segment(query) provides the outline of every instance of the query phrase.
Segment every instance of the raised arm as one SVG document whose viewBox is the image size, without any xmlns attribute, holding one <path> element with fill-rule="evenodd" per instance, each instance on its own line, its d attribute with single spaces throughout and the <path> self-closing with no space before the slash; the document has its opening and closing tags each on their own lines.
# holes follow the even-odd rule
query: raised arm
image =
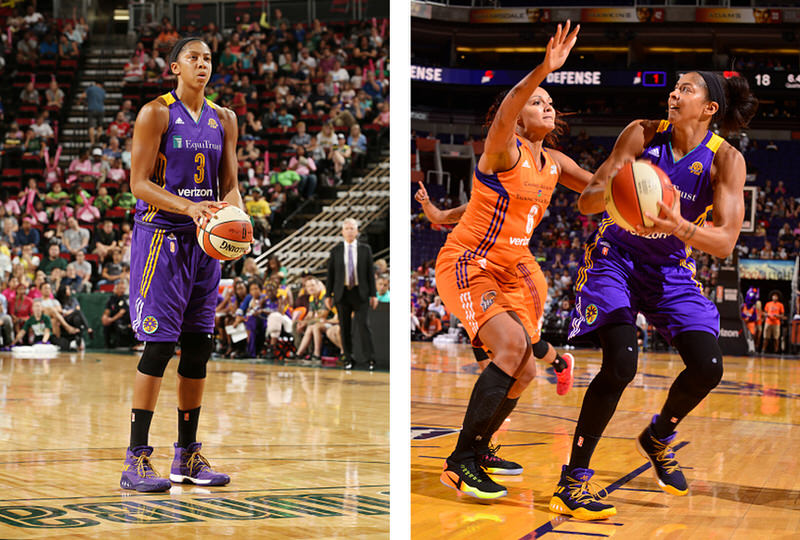
<svg viewBox="0 0 800 540">
<path fill-rule="evenodd" d="M 518 158 L 519 153 L 514 142 L 517 117 L 534 91 L 545 79 L 548 74 L 558 69 L 563 65 L 576 41 L 580 24 L 570 33 L 570 21 L 568 20 L 563 28 L 559 23 L 556 33 L 548 42 L 544 60 L 509 91 L 499 106 L 488 132 L 483 153 L 479 161 L 478 167 L 483 172 L 489 174 L 511 168 Z"/>
<path fill-rule="evenodd" d="M 131 163 L 130 188 L 133 195 L 151 205 L 163 210 L 190 216 L 198 225 L 202 217 L 210 218 L 213 210 L 221 207 L 217 201 L 202 201 L 197 203 L 171 193 L 151 181 L 157 158 L 160 141 L 167 128 L 169 120 L 169 112 L 167 106 L 155 99 L 144 106 L 138 114 L 134 129 Z"/>
<path fill-rule="evenodd" d="M 593 175 L 589 184 L 582 192 L 578 202 L 578 208 L 581 213 L 587 215 L 602 213 L 605 209 L 604 193 L 607 183 L 625 163 L 634 160 L 643 153 L 645 145 L 650 141 L 655 133 L 658 125 L 658 121 L 645 120 L 635 120 L 628 125 L 619 136 L 610 155 L 600 166 Z"/>
<path fill-rule="evenodd" d="M 654 221 L 654 227 L 640 230 L 640 233 L 647 234 L 654 232 L 672 234 L 690 246 L 720 258 L 727 258 L 733 251 L 740 232 L 744 216 L 744 200 L 743 189 L 746 177 L 746 166 L 742 154 L 725 141 L 717 152 L 712 167 L 712 181 L 714 186 L 713 207 L 713 227 L 699 226 L 683 218 L 680 213 L 680 196 L 676 196 L 672 208 L 668 207 L 659 201 L 664 217 L 655 217 L 648 213 L 644 214 Z"/>
<path fill-rule="evenodd" d="M 415 198 L 421 205 L 426 218 L 433 224 L 454 224 L 458 222 L 466 210 L 467 204 L 448 210 L 442 210 L 435 206 L 430 200 L 423 183 L 419 181 L 419 188 L 415 194 Z"/>
<path fill-rule="evenodd" d="M 554 159 L 558 163 L 560 170 L 559 183 L 571 190 L 580 193 L 588 186 L 592 178 L 592 173 L 582 168 L 571 158 L 560 151 L 548 148 L 547 151 Z"/>
</svg>

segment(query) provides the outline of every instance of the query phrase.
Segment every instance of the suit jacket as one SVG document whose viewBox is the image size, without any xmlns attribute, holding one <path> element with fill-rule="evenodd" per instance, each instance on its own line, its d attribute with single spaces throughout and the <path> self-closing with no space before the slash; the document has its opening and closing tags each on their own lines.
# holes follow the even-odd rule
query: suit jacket
<svg viewBox="0 0 800 540">
<path fill-rule="evenodd" d="M 368 244 L 357 242 L 357 255 L 356 270 L 359 296 L 362 302 L 368 302 L 370 298 L 376 294 L 373 257 L 371 249 Z M 337 245 L 332 248 L 328 262 L 326 286 L 328 294 L 332 296 L 333 304 L 340 302 L 345 288 L 346 273 L 344 255 L 344 244 L 341 240 Z"/>
</svg>

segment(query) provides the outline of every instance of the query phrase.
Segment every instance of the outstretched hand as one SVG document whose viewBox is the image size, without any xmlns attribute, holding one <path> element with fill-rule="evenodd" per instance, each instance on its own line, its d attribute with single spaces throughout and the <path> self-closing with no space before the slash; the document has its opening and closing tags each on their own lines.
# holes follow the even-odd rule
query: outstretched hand
<svg viewBox="0 0 800 540">
<path fill-rule="evenodd" d="M 418 181 L 419 187 L 414 196 L 416 201 L 422 204 L 429 201 L 429 197 L 422 181 Z"/>
<path fill-rule="evenodd" d="M 558 25 L 555 35 L 551 37 L 547 45 L 545 58 L 542 64 L 548 72 L 552 72 L 560 68 L 565 62 L 577 39 L 577 35 L 580 29 L 579 23 L 570 34 L 569 32 L 571 23 L 568 19 L 563 28 L 561 24 Z"/>
</svg>

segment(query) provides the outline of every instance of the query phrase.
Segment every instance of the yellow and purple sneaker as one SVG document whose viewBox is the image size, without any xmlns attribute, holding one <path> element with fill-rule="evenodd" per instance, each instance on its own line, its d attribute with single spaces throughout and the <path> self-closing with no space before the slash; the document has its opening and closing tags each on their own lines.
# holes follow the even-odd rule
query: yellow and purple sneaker
<svg viewBox="0 0 800 540">
<path fill-rule="evenodd" d="M 569 473 L 565 464 L 562 468 L 561 476 L 556 490 L 549 503 L 549 510 L 555 513 L 569 515 L 581 520 L 600 520 L 616 515 L 616 508 L 600 501 L 608 494 L 605 490 L 596 490 L 589 481 L 595 472 L 591 469 L 575 468 Z"/>
<path fill-rule="evenodd" d="M 138 446 L 133 448 L 128 448 L 120 482 L 120 486 L 124 489 L 129 489 L 141 492 L 161 492 L 169 490 L 171 486 L 171 482 L 167 479 L 159 476 L 150 463 L 150 457 L 154 449 L 149 446 Z"/>
<path fill-rule="evenodd" d="M 654 415 L 652 422 L 639 436 L 636 441 L 636 446 L 640 454 L 651 462 L 658 484 L 664 492 L 677 496 L 685 496 L 689 490 L 687 482 L 676 459 L 672 445 L 676 437 L 677 431 L 663 439 L 658 439 L 651 429 L 658 415 Z"/>
<path fill-rule="evenodd" d="M 212 470 L 208 461 L 199 453 L 202 445 L 199 441 L 190 444 L 185 448 L 179 447 L 178 443 L 174 443 L 175 455 L 172 464 L 170 476 L 171 481 L 177 483 L 187 483 L 199 485 L 218 486 L 226 485 L 230 482 L 230 478 L 227 474 L 216 472 Z"/>
</svg>

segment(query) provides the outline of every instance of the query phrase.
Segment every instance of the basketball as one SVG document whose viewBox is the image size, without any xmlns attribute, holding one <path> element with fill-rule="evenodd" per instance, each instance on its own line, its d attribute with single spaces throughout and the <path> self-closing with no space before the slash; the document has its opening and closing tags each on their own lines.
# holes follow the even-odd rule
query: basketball
<svg viewBox="0 0 800 540">
<path fill-rule="evenodd" d="M 205 221 L 203 226 L 197 228 L 197 239 L 202 249 L 210 256 L 216 259 L 225 261 L 238 259 L 247 252 L 253 239 L 253 230 L 250 217 L 239 208 L 231 205 L 226 205 L 214 213 L 211 218 Z"/>
<path fill-rule="evenodd" d="M 605 194 L 606 209 L 614 221 L 620 226 L 630 232 L 635 232 L 638 226 L 651 227 L 654 223 L 644 215 L 647 211 L 653 215 L 659 215 L 661 209 L 656 202 L 661 201 L 668 206 L 673 205 L 674 193 L 670 179 L 659 167 L 645 160 L 638 160 L 624 166 L 607 183 Z"/>
</svg>

